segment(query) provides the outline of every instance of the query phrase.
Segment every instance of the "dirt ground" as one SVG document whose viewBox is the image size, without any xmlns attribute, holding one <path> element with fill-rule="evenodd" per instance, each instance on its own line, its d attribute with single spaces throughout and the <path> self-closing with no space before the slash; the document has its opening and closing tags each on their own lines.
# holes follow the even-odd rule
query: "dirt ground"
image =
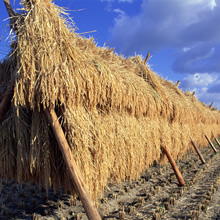
<svg viewBox="0 0 220 220">
<path fill-rule="evenodd" d="M 186 183 L 186 187 L 180 187 L 170 165 L 162 166 L 156 164 L 143 173 L 139 180 L 131 182 L 124 182 L 119 185 L 109 185 L 105 191 L 103 199 L 100 200 L 98 210 L 102 218 L 106 220 L 121 219 L 135 220 L 154 219 L 197 219 L 201 220 L 216 219 L 220 219 L 220 147 L 216 145 L 218 152 L 217 154 L 209 147 L 200 149 L 207 163 L 203 165 L 195 152 L 188 152 L 177 164 L 183 176 Z M 44 189 L 40 189 L 34 184 L 26 184 L 18 185 L 13 181 L 6 183 L 3 179 L 0 197 L 0 220 L 7 220 L 11 219 L 16 220 L 26 219 L 43 220 L 73 219 L 80 220 L 86 220 L 87 218 L 81 203 L 79 199 L 58 190 L 54 195 L 53 189 L 49 190 L 48 196 Z"/>
</svg>

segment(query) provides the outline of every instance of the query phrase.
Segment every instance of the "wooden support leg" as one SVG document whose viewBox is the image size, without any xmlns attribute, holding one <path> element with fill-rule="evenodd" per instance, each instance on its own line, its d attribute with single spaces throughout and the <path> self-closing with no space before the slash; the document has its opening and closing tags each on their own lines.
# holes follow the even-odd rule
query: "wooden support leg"
<svg viewBox="0 0 220 220">
<path fill-rule="evenodd" d="M 207 135 L 205 135 L 206 138 L 212 148 L 215 153 L 217 153 L 217 151 L 210 139 L 209 139 Z"/>
<path fill-rule="evenodd" d="M 175 162 L 175 161 L 169 152 L 166 148 L 161 146 L 161 148 L 163 152 L 164 153 L 165 153 L 173 169 L 178 181 L 180 186 L 185 186 L 185 182 Z"/>
<path fill-rule="evenodd" d="M 205 160 L 200 151 L 197 147 L 193 140 L 191 140 L 192 144 L 193 144 L 194 148 L 196 151 L 202 163 L 205 164 L 206 163 Z"/>
<path fill-rule="evenodd" d="M 150 56 L 150 53 L 148 53 L 144 61 L 145 66 Z"/>
<path fill-rule="evenodd" d="M 96 209 L 93 204 L 88 191 L 85 184 L 84 183 L 80 173 L 78 169 L 67 141 L 65 137 L 62 129 L 55 112 L 53 109 L 46 109 L 46 113 L 48 117 L 52 127 L 53 131 L 58 143 L 63 156 L 65 162 L 69 170 L 72 181 L 75 188 L 77 192 L 84 207 L 86 213 L 89 220 L 101 220 L 101 219 Z"/>
<path fill-rule="evenodd" d="M 2 98 L 3 97 L 0 104 L 0 122 L 1 122 L 4 116 L 8 110 L 10 105 L 11 99 L 12 101 L 13 93 L 14 79 L 12 78 L 13 76 L 13 74 L 9 83 L 6 91 L 5 94 L 2 94 Z M 17 70 L 16 68 L 15 73 Z"/>
<path fill-rule="evenodd" d="M 1 122 L 3 118 L 9 107 L 11 100 L 13 96 L 12 92 L 11 94 L 8 94 L 4 96 L 0 104 L 0 120 Z"/>
<path fill-rule="evenodd" d="M 220 143 L 216 137 L 215 139 L 216 141 L 220 148 Z"/>
<path fill-rule="evenodd" d="M 7 11 L 10 18 L 10 24 L 11 30 L 12 28 L 15 32 L 16 30 L 16 26 L 15 24 L 17 20 L 17 16 L 16 18 L 17 15 L 13 9 L 12 8 L 9 0 L 4 0 L 4 3 Z"/>
</svg>

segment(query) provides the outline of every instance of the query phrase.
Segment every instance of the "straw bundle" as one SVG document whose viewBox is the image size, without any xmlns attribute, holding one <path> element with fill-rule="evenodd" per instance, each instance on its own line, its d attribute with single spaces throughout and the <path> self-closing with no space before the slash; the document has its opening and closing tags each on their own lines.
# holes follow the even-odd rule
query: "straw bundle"
<svg viewBox="0 0 220 220">
<path fill-rule="evenodd" d="M 4 92 L 10 79 L 16 68 L 14 96 L 10 109 L 0 127 L 0 176 L 8 179 L 15 178 L 18 182 L 35 180 L 38 184 L 48 187 L 63 187 L 73 193 L 75 193 L 68 172 L 48 122 L 44 109 L 48 107 L 55 108 L 74 157 L 94 200 L 101 197 L 105 186 L 110 182 L 120 182 L 124 180 L 132 180 L 136 178 L 155 161 L 166 162 L 161 153 L 161 145 L 166 146 L 175 158 L 180 158 L 190 148 L 190 135 L 198 145 L 205 145 L 204 131 L 209 136 L 220 136 L 220 113 L 205 106 L 194 97 L 182 93 L 174 84 L 159 77 L 145 66 L 143 60 L 139 57 L 133 57 L 126 59 L 114 53 L 112 49 L 97 47 L 92 39 L 86 39 L 79 36 L 75 33 L 73 24 L 67 22 L 66 15 L 63 9 L 46 0 L 31 1 L 22 1 L 26 12 L 18 16 L 16 24 L 17 31 L 16 46 L 11 56 L 0 64 L 0 84 Z"/>
</svg>

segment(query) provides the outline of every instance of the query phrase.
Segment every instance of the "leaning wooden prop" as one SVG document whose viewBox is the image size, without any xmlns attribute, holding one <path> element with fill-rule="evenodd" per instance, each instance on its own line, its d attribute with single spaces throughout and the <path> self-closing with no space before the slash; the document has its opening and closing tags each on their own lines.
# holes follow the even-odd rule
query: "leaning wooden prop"
<svg viewBox="0 0 220 220">
<path fill-rule="evenodd" d="M 73 157 L 69 146 L 62 129 L 54 109 L 50 108 L 52 109 L 47 108 L 45 111 L 51 124 L 53 130 L 64 159 L 67 167 L 69 171 L 71 174 L 72 182 L 77 193 L 82 203 L 88 218 L 92 220 L 101 220 L 100 216 L 95 207 L 91 198 L 81 175 L 78 169 L 75 161 Z M 7 89 L 7 94 L 3 99 L 0 104 L 0 120 L 2 120 L 2 118 L 6 112 L 11 101 L 12 97 L 12 92 L 14 85 L 14 79 L 12 78 L 10 83 Z M 11 18 L 11 26 L 14 30 L 15 28 L 14 24 L 16 24 L 16 15 L 14 11 L 12 9 L 9 0 L 4 0 L 4 2 L 10 18 Z"/>
</svg>

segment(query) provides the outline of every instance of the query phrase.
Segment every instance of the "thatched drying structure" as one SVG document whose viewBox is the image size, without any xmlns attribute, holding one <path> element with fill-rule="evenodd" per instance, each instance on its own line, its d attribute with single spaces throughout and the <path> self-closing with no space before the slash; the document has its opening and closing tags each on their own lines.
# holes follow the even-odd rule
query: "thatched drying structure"
<svg viewBox="0 0 220 220">
<path fill-rule="evenodd" d="M 159 77 L 146 67 L 143 60 L 139 56 L 126 59 L 114 53 L 112 49 L 97 47 L 92 39 L 86 39 L 79 36 L 74 32 L 74 26 L 65 19 L 65 12 L 48 0 L 22 0 L 25 12 L 16 16 L 16 40 L 12 53 L 0 65 L 0 84 L 3 95 L 11 78 L 15 78 L 15 85 L 10 109 L 5 116 L 0 128 L 0 177 L 8 179 L 15 179 L 20 182 L 29 181 L 34 181 L 41 185 L 57 187 L 62 187 L 74 193 L 68 172 L 44 111 L 45 108 L 54 108 L 58 116 L 74 157 L 91 194 L 94 199 L 101 197 L 105 186 L 110 182 L 118 182 L 138 178 L 141 172 L 148 168 L 154 161 L 166 162 L 161 153 L 161 146 L 166 146 L 175 158 L 179 158 L 191 147 L 190 136 L 198 146 L 206 144 L 204 134 L 218 136 L 220 135 L 220 111 L 212 110 L 198 101 L 195 96 L 186 95 L 173 84 Z"/>
</svg>

